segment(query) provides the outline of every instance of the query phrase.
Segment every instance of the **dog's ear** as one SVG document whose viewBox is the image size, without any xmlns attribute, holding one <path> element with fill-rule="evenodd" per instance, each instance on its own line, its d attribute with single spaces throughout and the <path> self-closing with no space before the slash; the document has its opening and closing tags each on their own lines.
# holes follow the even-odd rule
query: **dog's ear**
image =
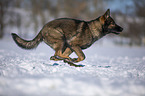
<svg viewBox="0 0 145 96">
<path fill-rule="evenodd" d="M 110 9 L 108 9 L 105 13 L 105 14 L 100 17 L 100 21 L 103 25 L 106 20 L 110 15 Z"/>
<path fill-rule="evenodd" d="M 106 20 L 110 15 L 110 9 L 109 9 L 105 12 L 104 16 Z"/>
</svg>

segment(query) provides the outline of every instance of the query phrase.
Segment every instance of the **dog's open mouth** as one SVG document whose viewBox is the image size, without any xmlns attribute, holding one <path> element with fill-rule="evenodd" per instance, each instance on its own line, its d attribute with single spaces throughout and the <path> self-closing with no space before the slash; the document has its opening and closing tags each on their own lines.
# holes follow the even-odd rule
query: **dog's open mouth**
<svg viewBox="0 0 145 96">
<path fill-rule="evenodd" d="M 120 34 L 122 32 L 120 31 L 112 31 L 112 33 L 116 34 Z"/>
<path fill-rule="evenodd" d="M 112 30 L 111 29 L 112 33 L 116 34 L 120 34 L 123 30 L 123 28 L 119 27 L 121 28 L 117 28 L 117 30 Z"/>
</svg>

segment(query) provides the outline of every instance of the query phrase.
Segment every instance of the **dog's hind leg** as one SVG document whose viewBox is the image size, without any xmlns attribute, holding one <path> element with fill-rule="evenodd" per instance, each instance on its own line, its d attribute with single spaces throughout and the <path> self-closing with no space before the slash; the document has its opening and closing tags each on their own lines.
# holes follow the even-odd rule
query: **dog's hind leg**
<svg viewBox="0 0 145 96">
<path fill-rule="evenodd" d="M 54 48 L 55 52 L 54 56 L 51 57 L 50 60 L 55 60 L 55 61 L 67 59 L 70 59 L 69 55 L 73 52 L 70 50 L 68 49 L 70 48 L 66 48 L 66 50 L 62 53 L 63 48 L 64 46 L 63 41 L 61 41 L 59 42 L 54 45 L 56 47 Z"/>
<path fill-rule="evenodd" d="M 49 29 L 45 29 L 43 32 L 42 30 L 43 34 L 44 42 L 50 46 L 51 46 L 51 49 L 52 47 L 55 51 L 55 52 L 54 56 L 51 56 L 50 60 L 55 60 L 55 61 L 59 60 L 63 60 L 65 58 L 69 58 L 69 57 L 62 54 L 63 49 L 65 49 L 65 40 L 64 35 L 61 29 L 59 28 L 47 28 Z"/>
</svg>

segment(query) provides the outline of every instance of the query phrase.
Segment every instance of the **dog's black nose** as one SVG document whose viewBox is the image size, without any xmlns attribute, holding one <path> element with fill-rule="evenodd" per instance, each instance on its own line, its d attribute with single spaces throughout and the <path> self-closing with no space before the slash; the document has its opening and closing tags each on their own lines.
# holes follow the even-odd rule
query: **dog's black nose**
<svg viewBox="0 0 145 96">
<path fill-rule="evenodd" d="M 120 27 L 120 31 L 123 31 L 123 29 L 124 28 Z"/>
</svg>

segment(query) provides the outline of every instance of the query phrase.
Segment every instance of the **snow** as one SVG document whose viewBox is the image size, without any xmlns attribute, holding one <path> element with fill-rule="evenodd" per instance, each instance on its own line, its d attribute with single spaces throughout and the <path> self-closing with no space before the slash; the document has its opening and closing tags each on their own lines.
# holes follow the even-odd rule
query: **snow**
<svg viewBox="0 0 145 96">
<path fill-rule="evenodd" d="M 25 50 L 18 47 L 11 38 L 7 39 L 0 40 L 0 95 L 13 96 L 54 96 L 145 96 L 145 47 L 139 47 L 117 46 L 113 45 L 107 42 L 102 45 L 98 44 L 95 44 L 88 49 L 84 50 L 85 56 L 86 54 L 86 59 L 78 64 L 86 65 L 83 67 L 74 67 L 60 61 L 52 61 L 48 59 L 54 54 L 54 51 L 44 43 L 39 44 L 39 46 L 34 50 Z M 72 53 L 71 57 L 76 57 L 76 55 Z"/>
</svg>

